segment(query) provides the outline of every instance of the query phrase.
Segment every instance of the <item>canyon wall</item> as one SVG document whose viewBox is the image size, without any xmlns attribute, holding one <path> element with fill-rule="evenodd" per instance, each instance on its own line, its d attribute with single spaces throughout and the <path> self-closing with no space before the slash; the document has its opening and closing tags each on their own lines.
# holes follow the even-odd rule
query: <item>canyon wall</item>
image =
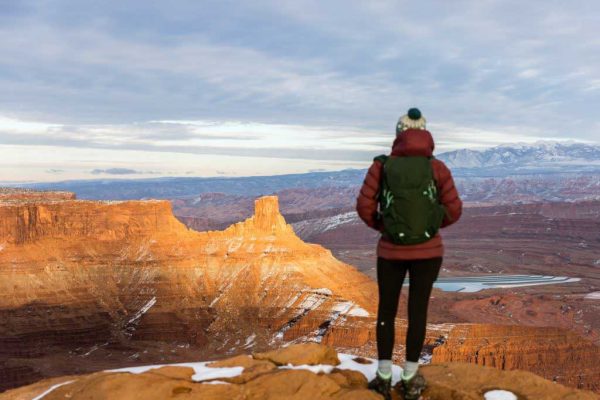
<svg viewBox="0 0 600 400">
<path fill-rule="evenodd" d="M 174 218 L 168 201 L 81 201 L 66 193 L 37 195 L 12 192 L 0 199 L 0 390 L 31 382 L 41 377 L 68 374 L 134 364 L 188 360 L 192 357 L 212 357 L 270 348 L 289 342 L 317 341 L 352 353 L 374 356 L 376 351 L 374 331 L 377 297 L 376 284 L 353 267 L 334 258 L 330 251 L 318 245 L 302 242 L 280 214 L 277 197 L 268 196 L 256 199 L 254 215 L 221 231 L 195 232 Z M 487 364 L 501 365 L 500 359 L 508 355 L 503 336 L 492 331 L 478 331 L 456 324 L 429 325 L 423 357 L 462 357 L 476 363 L 472 358 L 480 340 L 498 343 L 493 355 L 486 356 Z M 562 368 L 568 384 L 578 384 L 573 377 L 587 358 L 599 356 L 597 348 L 573 345 L 564 349 Z M 509 361 L 503 368 L 523 368 L 548 378 L 557 372 L 543 363 Z M 398 319 L 394 360 L 402 361 L 407 321 Z M 547 351 L 544 341 L 531 340 L 524 348 L 532 359 Z M 577 342 L 564 331 L 556 330 L 557 341 Z M 455 337 L 473 338 L 465 347 L 455 346 Z M 508 348 L 515 349 L 526 345 L 518 338 Z M 535 338 L 537 328 L 531 328 L 527 335 Z M 589 376 L 596 377 L 597 371 L 590 365 Z"/>
<path fill-rule="evenodd" d="M 531 327 L 512 325 L 480 324 L 457 324 L 442 344 L 433 348 L 432 362 L 465 362 L 507 370 L 516 370 L 535 371 L 538 375 L 568 386 L 600 392 L 600 370 L 596 362 L 600 359 L 600 352 L 598 346 L 569 331 L 553 327 Z"/>
<path fill-rule="evenodd" d="M 112 202 L 81 201 L 70 198 L 45 200 L 16 197 L 0 200 L 0 363 L 0 381 L 5 383 L 28 374 L 18 373 L 25 367 L 14 360 L 45 356 L 54 347 L 74 348 L 120 342 L 158 341 L 198 347 L 203 354 L 210 355 L 281 343 L 289 329 L 303 319 L 325 321 L 333 316 L 372 315 L 375 309 L 373 282 L 354 268 L 337 260 L 322 246 L 302 242 L 279 214 L 277 197 L 264 197 L 256 200 L 255 215 L 222 231 L 196 232 L 188 229 L 172 215 L 168 201 L 134 201 Z M 29 374 L 36 377 L 36 366 Z"/>
</svg>

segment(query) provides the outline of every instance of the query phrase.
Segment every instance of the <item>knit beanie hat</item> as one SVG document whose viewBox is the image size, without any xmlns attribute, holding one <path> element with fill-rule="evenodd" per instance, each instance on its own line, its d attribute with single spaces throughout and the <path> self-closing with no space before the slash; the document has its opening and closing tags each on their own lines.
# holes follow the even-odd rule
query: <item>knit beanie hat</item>
<svg viewBox="0 0 600 400">
<path fill-rule="evenodd" d="M 417 108 L 410 108 L 405 116 L 404 114 L 398 121 L 396 128 L 396 132 L 399 133 L 411 128 L 414 129 L 426 129 L 426 119 L 422 116 L 421 111 Z"/>
</svg>

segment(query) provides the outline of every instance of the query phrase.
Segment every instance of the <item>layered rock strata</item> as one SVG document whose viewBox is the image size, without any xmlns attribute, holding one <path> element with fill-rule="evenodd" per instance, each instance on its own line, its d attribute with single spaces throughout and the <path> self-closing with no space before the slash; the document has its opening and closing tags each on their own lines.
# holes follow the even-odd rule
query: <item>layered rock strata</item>
<svg viewBox="0 0 600 400">
<path fill-rule="evenodd" d="M 51 379 L 0 394 L 0 400 L 30 400 L 42 397 L 47 400 L 70 398 L 74 400 L 100 398 L 159 400 L 173 398 L 202 399 L 312 399 L 376 400 L 382 397 L 367 389 L 367 381 L 373 378 L 376 368 L 376 361 L 368 359 L 344 357 L 344 362 L 340 362 L 340 357 L 329 347 L 314 345 L 299 345 L 252 356 L 240 356 L 202 366 L 204 372 L 198 373 L 194 366 L 152 366 L 136 370 L 99 372 L 89 375 L 64 377 Z M 517 371 L 499 371 L 495 369 L 464 363 L 440 363 L 422 367 L 421 372 L 427 380 L 427 387 L 422 396 L 430 400 L 478 400 L 488 393 L 496 391 L 510 392 L 522 400 L 594 400 L 598 398 L 595 394 L 558 385 L 527 372 Z M 392 392 L 392 399 L 401 399 L 401 388 L 397 385 Z"/>
<path fill-rule="evenodd" d="M 192 357 L 212 357 L 270 348 L 278 344 L 311 341 L 327 344 L 354 354 L 374 356 L 376 351 L 374 329 L 377 295 L 375 283 L 352 267 L 335 259 L 326 248 L 301 241 L 279 213 L 277 197 L 269 196 L 255 200 L 255 215 L 222 231 L 197 232 L 187 228 L 172 215 L 168 201 L 126 201 L 114 202 L 80 201 L 68 194 L 23 195 L 15 191 L 0 200 L 0 390 L 31 382 L 41 377 L 110 368 L 116 365 L 188 360 Z M 452 342 L 454 336 L 504 343 L 504 337 L 493 331 L 476 331 L 449 324 L 429 325 L 423 358 L 426 362 L 435 347 Z M 583 359 L 597 357 L 597 348 L 573 345 L 575 339 L 564 339 L 563 351 L 570 356 L 562 361 L 563 373 L 557 381 L 585 387 L 589 383 L 572 380 L 582 364 L 591 378 L 597 375 Z M 402 362 L 406 321 L 398 320 L 394 360 Z M 548 349 L 543 342 L 516 340 L 534 358 Z M 555 371 L 530 362 L 522 366 L 545 377 L 554 377 Z M 508 351 L 496 347 L 496 367 Z M 478 349 L 473 345 L 462 354 L 466 361 Z M 522 336 L 536 337 L 536 329 L 532 328 Z M 503 363 L 506 369 L 520 366 Z M 556 337 L 567 333 L 556 330 Z"/>
<path fill-rule="evenodd" d="M 158 341 L 198 347 L 207 355 L 264 347 L 286 340 L 301 324 L 317 331 L 311 337 L 323 336 L 327 330 L 322 324 L 333 319 L 367 317 L 375 312 L 374 283 L 354 268 L 337 260 L 322 246 L 302 242 L 279 214 L 277 197 L 263 197 L 256 201 L 255 215 L 222 231 L 196 232 L 188 229 L 173 216 L 168 201 L 134 201 L 112 202 L 82 201 L 71 199 L 44 201 L 15 194 L 15 198 L 0 200 L 0 356 L 0 380 L 5 384 L 14 380 L 14 366 L 3 360 L 42 357 L 53 346 L 79 347 L 112 346 L 117 342 Z"/>
</svg>

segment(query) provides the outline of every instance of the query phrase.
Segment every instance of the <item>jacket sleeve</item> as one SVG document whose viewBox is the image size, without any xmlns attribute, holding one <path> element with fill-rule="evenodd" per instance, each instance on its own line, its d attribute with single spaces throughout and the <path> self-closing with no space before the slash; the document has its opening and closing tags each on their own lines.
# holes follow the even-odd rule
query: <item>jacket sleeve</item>
<svg viewBox="0 0 600 400">
<path fill-rule="evenodd" d="M 436 160 L 438 163 L 438 179 L 437 184 L 440 197 L 440 201 L 446 210 L 446 214 L 442 222 L 441 227 L 446 227 L 458 221 L 462 214 L 462 208 L 463 204 L 460 198 L 453 179 L 451 172 L 443 162 Z"/>
<path fill-rule="evenodd" d="M 356 208 L 358 215 L 365 224 L 370 227 L 379 231 L 383 228 L 381 221 L 377 219 L 378 201 L 377 197 L 380 189 L 380 183 L 382 164 L 379 160 L 374 160 L 365 177 L 357 199 Z"/>
</svg>

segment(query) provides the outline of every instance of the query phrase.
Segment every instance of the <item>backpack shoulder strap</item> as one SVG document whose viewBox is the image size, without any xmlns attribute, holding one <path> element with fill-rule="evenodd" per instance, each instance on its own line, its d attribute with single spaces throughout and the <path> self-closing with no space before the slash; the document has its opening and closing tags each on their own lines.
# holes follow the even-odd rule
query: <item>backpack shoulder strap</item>
<svg viewBox="0 0 600 400">
<path fill-rule="evenodd" d="M 379 161 L 383 164 L 385 164 L 385 163 L 389 157 L 388 155 L 382 154 L 375 157 L 374 156 L 374 161 Z"/>
<path fill-rule="evenodd" d="M 384 179 L 383 166 L 382 168 L 381 174 L 380 176 L 379 189 L 376 195 L 376 199 L 380 200 L 381 198 L 381 194 L 383 189 Z M 375 157 L 374 157 L 373 161 L 378 161 L 384 166 L 389 156 L 384 154 L 382 154 Z M 378 219 L 380 216 L 378 211 L 378 213 Z"/>
</svg>

